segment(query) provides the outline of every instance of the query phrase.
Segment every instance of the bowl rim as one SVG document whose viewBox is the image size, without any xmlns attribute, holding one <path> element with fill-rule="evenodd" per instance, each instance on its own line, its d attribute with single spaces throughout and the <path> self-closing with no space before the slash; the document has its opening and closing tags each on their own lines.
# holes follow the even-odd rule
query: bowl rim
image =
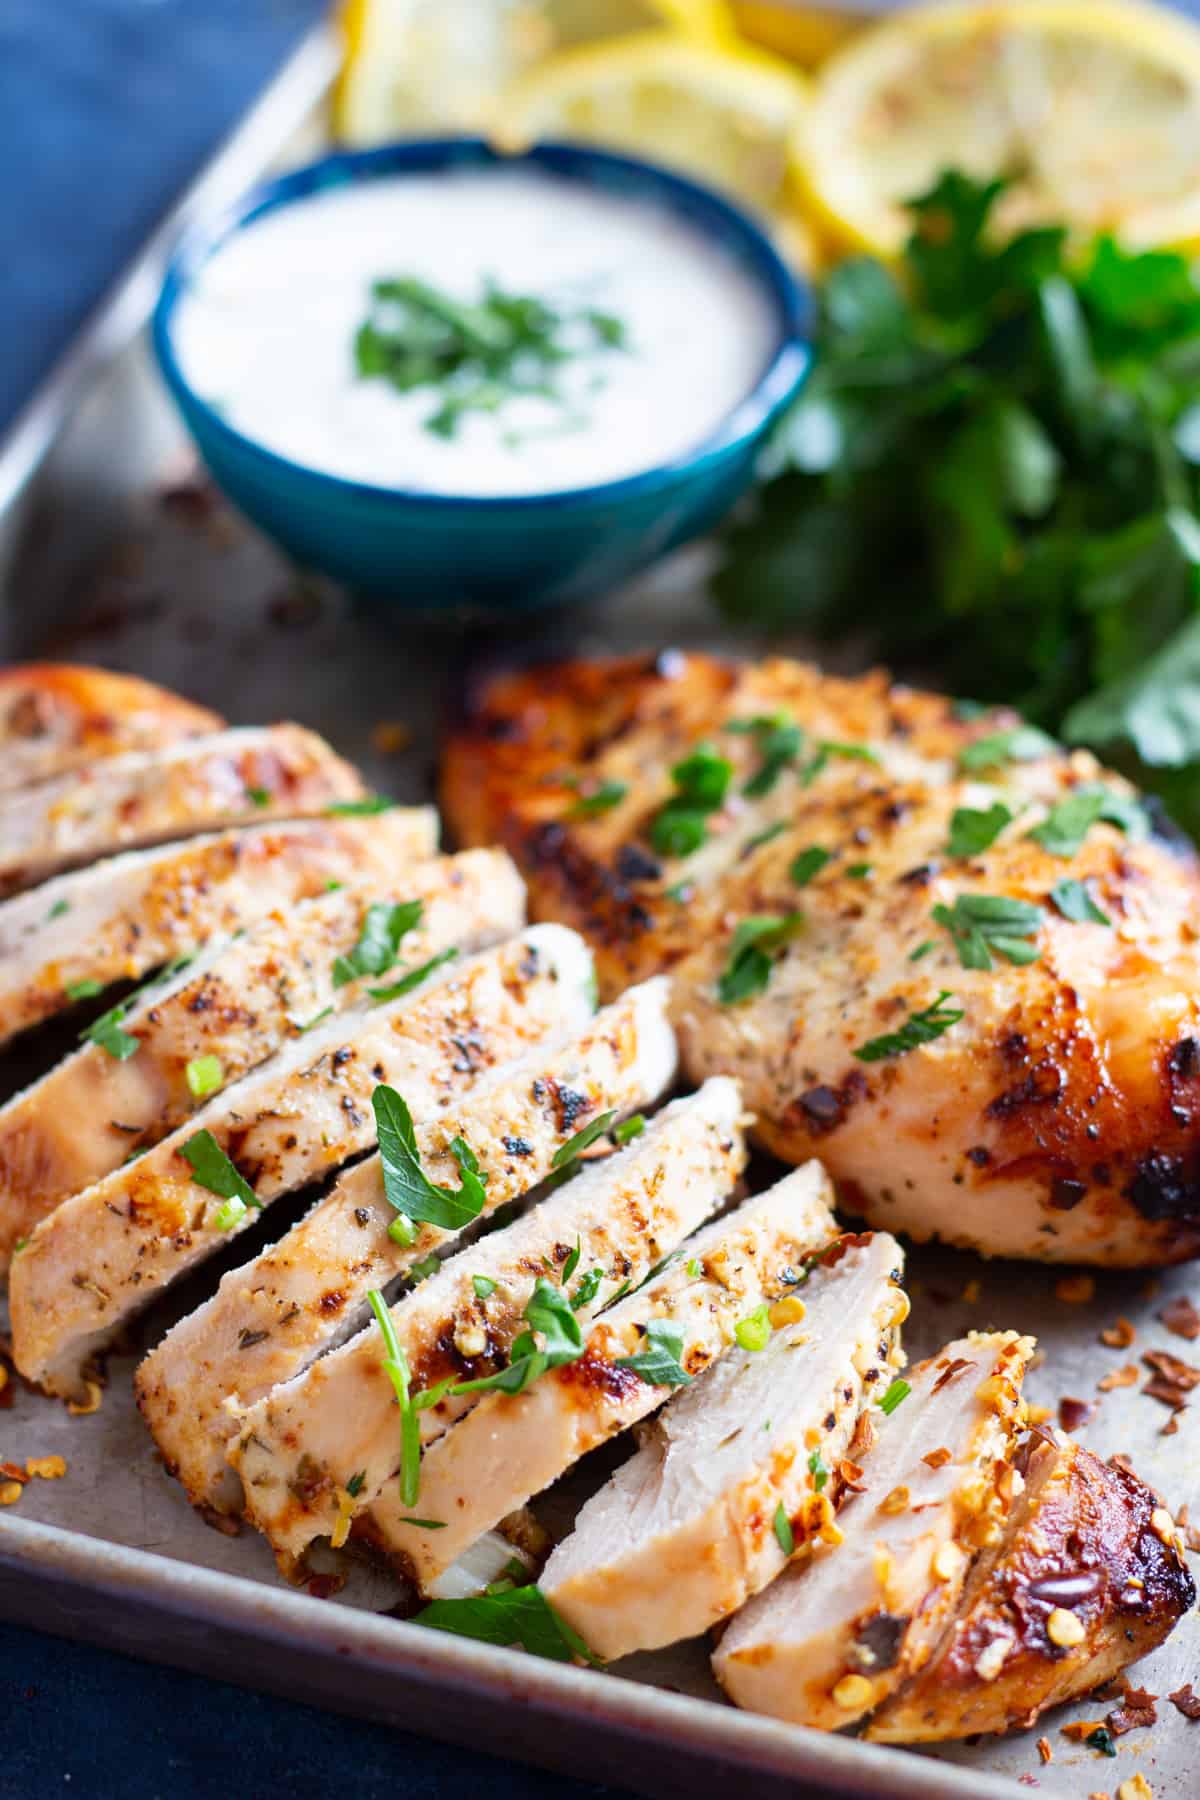
<svg viewBox="0 0 1200 1800">
<path fill-rule="evenodd" d="M 716 191 L 659 164 L 581 142 L 547 139 L 512 153 L 471 134 L 444 134 L 398 140 L 366 150 L 337 150 L 261 182 L 213 214 L 186 227 L 170 256 L 151 320 L 151 341 L 159 372 L 193 432 L 192 412 L 201 416 L 203 431 L 234 447 L 268 473 L 303 479 L 334 495 L 369 506 L 392 507 L 404 503 L 445 510 L 521 510 L 652 497 L 758 437 L 793 398 L 811 370 L 813 302 L 810 287 L 788 267 L 754 217 Z M 736 241 L 736 255 L 774 302 L 779 327 L 774 349 L 753 387 L 691 451 L 623 477 L 589 485 L 496 495 L 467 494 L 359 481 L 289 457 L 232 424 L 194 388 L 183 372 L 172 336 L 173 317 L 197 270 L 237 233 L 266 214 L 340 184 L 454 167 L 486 164 L 533 167 L 562 178 L 590 183 L 597 168 L 620 176 L 709 235 Z"/>
</svg>

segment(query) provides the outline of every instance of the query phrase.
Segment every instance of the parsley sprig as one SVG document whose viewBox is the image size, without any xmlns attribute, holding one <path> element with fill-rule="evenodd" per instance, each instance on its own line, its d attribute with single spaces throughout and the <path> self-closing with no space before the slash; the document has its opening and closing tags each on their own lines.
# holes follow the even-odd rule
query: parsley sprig
<svg viewBox="0 0 1200 1800">
<path fill-rule="evenodd" d="M 486 1205 L 486 1179 L 470 1146 L 457 1134 L 448 1146 L 459 1168 L 461 1183 L 457 1189 L 439 1186 L 426 1175 L 421 1164 L 411 1112 L 402 1097 L 391 1087 L 380 1083 L 371 1095 L 376 1122 L 385 1196 L 411 1234 L 404 1241 L 413 1241 L 412 1226 L 424 1222 L 446 1231 L 457 1231 L 480 1215 Z"/>
<path fill-rule="evenodd" d="M 866 1062 L 873 1062 L 908 1053 L 938 1038 L 964 1017 L 963 1009 L 952 1002 L 954 998 L 949 990 L 942 990 L 929 1006 L 912 1014 L 895 1032 L 881 1035 L 864 1043 L 853 1052 L 857 1059 Z"/>
<path fill-rule="evenodd" d="M 1034 940 L 1042 920 L 1042 909 L 1035 904 L 1002 896 L 965 894 L 957 896 L 952 906 L 938 905 L 933 908 L 932 917 L 950 932 L 962 967 L 989 971 L 993 966 L 993 952 L 1018 966 L 1036 962 L 1040 953 Z"/>
</svg>

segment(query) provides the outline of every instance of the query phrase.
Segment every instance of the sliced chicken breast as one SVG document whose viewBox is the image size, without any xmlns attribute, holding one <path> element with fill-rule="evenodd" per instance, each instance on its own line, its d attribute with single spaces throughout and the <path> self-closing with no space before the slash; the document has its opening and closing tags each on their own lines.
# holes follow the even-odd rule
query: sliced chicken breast
<svg viewBox="0 0 1200 1800">
<path fill-rule="evenodd" d="M 793 1554 L 802 1556 L 815 1541 L 837 1537 L 832 1499 L 862 1407 L 885 1392 L 903 1360 L 899 1331 L 909 1305 L 900 1283 L 904 1253 L 889 1234 L 837 1238 L 812 1264 L 804 1283 L 770 1310 L 771 1337 L 758 1349 L 735 1347 L 660 1410 L 647 1429 L 639 1450 L 581 1510 L 572 1532 L 553 1552 L 539 1580 L 544 1594 L 597 1655 L 609 1660 L 699 1635 L 769 1584 Z"/>
<path fill-rule="evenodd" d="M 909 1371 L 909 1391 L 893 1411 L 869 1413 L 874 1442 L 864 1455 L 865 1437 L 855 1457 L 865 1468 L 863 1491 L 854 1493 L 837 1515 L 840 1542 L 824 1544 L 807 1563 L 790 1568 L 730 1621 L 713 1656 L 714 1673 L 737 1705 L 818 1729 L 837 1730 L 867 1715 L 926 1660 L 957 1606 L 974 1550 L 996 1536 L 1013 1491 L 1011 1459 L 1023 1410 L 1019 1387 L 1034 1343 L 1013 1333 L 973 1334 Z"/>
<path fill-rule="evenodd" d="M 324 813 L 331 805 L 358 801 L 365 792 L 359 775 L 316 735 L 294 724 L 239 728 L 146 751 L 105 758 L 26 788 L 0 791 L 0 892 L 12 890 L 119 849 L 184 837 L 215 825 Z"/>
<path fill-rule="evenodd" d="M 226 1460 L 227 1445 L 239 1427 L 236 1407 L 248 1407 L 301 1372 L 363 1316 L 368 1289 L 385 1286 L 449 1240 L 452 1235 L 426 1223 L 410 1245 L 397 1244 L 387 1233 L 396 1216 L 386 1198 L 380 1157 L 376 1154 L 346 1171 L 328 1194 L 279 1242 L 224 1277 L 215 1295 L 176 1326 L 143 1363 L 134 1382 L 139 1402 L 167 1464 L 183 1483 L 194 1503 L 225 1512 L 241 1510 L 241 1484 Z M 608 1112 L 623 1114 L 656 1098 L 675 1077 L 675 1042 L 667 1017 L 666 981 L 658 979 L 630 991 L 586 1025 L 576 1021 L 541 1042 L 534 1053 L 480 1074 L 462 1100 L 441 1113 L 416 1116 L 415 1133 L 422 1164 L 438 1183 L 456 1186 L 460 1177 L 450 1147 L 457 1135 L 470 1144 L 487 1178 L 484 1216 L 524 1193 L 551 1173 L 554 1158 L 573 1136 Z"/>
<path fill-rule="evenodd" d="M 276 907 L 286 908 L 326 890 L 334 881 L 366 880 L 374 870 L 383 884 L 436 850 L 438 823 L 432 808 L 394 808 L 370 818 L 330 817 L 246 828 L 143 851 L 129 852 L 47 882 L 42 887 L 0 902 L 0 1043 L 70 1007 L 82 985 L 93 992 L 114 982 L 140 978 L 214 935 L 237 931 Z"/>
<path fill-rule="evenodd" d="M 421 1519 L 441 1521 L 441 1529 L 422 1529 L 394 1485 L 383 1491 L 370 1511 L 374 1536 L 425 1591 L 436 1592 L 437 1579 L 483 1534 L 547 1486 L 588 1451 L 654 1411 L 671 1390 L 627 1361 L 657 1347 L 646 1329 L 656 1320 L 678 1330 L 678 1367 L 692 1379 L 730 1348 L 738 1323 L 785 1293 L 797 1265 L 835 1234 L 829 1183 L 818 1165 L 811 1165 L 706 1227 L 685 1245 L 683 1256 L 640 1289 L 614 1305 L 593 1326 L 580 1359 L 549 1370 L 519 1395 L 491 1392 L 433 1446 L 423 1463 L 417 1512 Z"/>
<path fill-rule="evenodd" d="M 10 1266 L 10 1302 L 14 1357 L 23 1375 L 55 1394 L 77 1393 L 86 1364 L 126 1319 L 147 1306 L 157 1293 L 252 1222 L 256 1211 L 281 1195 L 315 1181 L 376 1141 L 371 1095 L 380 1082 L 395 1085 L 421 1115 L 462 1094 L 479 1071 L 588 1016 L 592 1006 L 592 959 L 581 939 L 564 928 L 542 925 L 465 963 L 444 965 L 414 993 L 391 1003 L 363 1006 L 324 1022 L 224 1092 L 146 1155 L 65 1202 L 38 1226 Z M 186 1153 L 198 1136 L 208 1174 L 203 1181 Z M 246 1190 L 235 1201 L 229 1192 L 240 1180 Z"/>
<path fill-rule="evenodd" d="M 186 738 L 219 730 L 224 722 L 218 715 L 148 681 L 98 668 L 61 663 L 27 663 L 0 670 L 0 790 L 23 786 L 108 756 L 155 748 Z"/>
<path fill-rule="evenodd" d="M 532 913 L 579 924 L 598 945 L 602 984 L 672 966 L 683 1061 L 692 1080 L 720 1070 L 738 1077 L 764 1144 L 791 1163 L 819 1154 L 844 1197 L 871 1225 L 1005 1255 L 1130 1267 L 1185 1259 L 1200 1251 L 1200 1173 L 1194 1120 L 1200 1113 L 1200 866 L 1191 848 L 1159 838 L 1132 788 L 1083 752 L 1064 753 L 1005 713 L 963 721 L 948 700 L 890 685 L 882 675 L 846 682 L 779 659 L 740 669 L 684 656 L 647 663 L 565 664 L 493 682 L 448 750 L 445 787 L 449 815 L 468 839 L 486 822 L 529 874 Z M 586 702 L 598 686 L 611 693 L 594 724 Z"/>
<path fill-rule="evenodd" d="M 1162 1643 L 1197 1598 L 1174 1523 L 1156 1495 L 1124 1463 L 1107 1464 L 1058 1434 L 1052 1441 L 1037 1441 L 1018 1457 L 1014 1475 L 1023 1481 L 999 1542 L 984 1549 L 972 1567 L 955 1620 L 927 1664 L 869 1721 L 866 1736 L 889 1743 L 929 1742 L 1032 1726 L 1044 1709 L 1083 1696 Z"/>
<path fill-rule="evenodd" d="M 362 1001 L 366 987 L 387 983 L 454 947 L 471 952 L 511 936 L 524 922 L 524 892 L 520 877 L 504 852 L 472 851 L 399 869 L 383 888 L 377 871 L 291 908 L 276 908 L 240 938 L 214 942 L 168 982 L 154 986 L 124 1012 L 114 1008 L 75 1053 L 0 1109 L 0 1270 L 7 1265 L 12 1246 L 63 1199 L 93 1183 L 166 1136 L 207 1098 L 238 1079 L 323 1016 Z M 419 902 L 421 915 L 394 950 L 395 966 L 385 968 L 385 955 L 367 956 L 371 970 L 356 978 L 353 959 L 372 906 Z"/>
<path fill-rule="evenodd" d="M 697 1094 L 671 1104 L 622 1150 L 589 1166 L 510 1226 L 449 1258 L 436 1273 L 391 1308 L 397 1339 L 409 1361 L 414 1391 L 488 1376 L 509 1363 L 513 1341 L 526 1327 L 524 1312 L 539 1278 L 549 1277 L 571 1296 L 574 1315 L 585 1326 L 621 1289 L 640 1284 L 655 1265 L 713 1213 L 732 1189 L 745 1163 L 736 1085 L 716 1077 Z M 304 1376 L 274 1391 L 242 1417 L 231 1459 L 243 1477 L 248 1515 L 289 1563 L 312 1542 L 367 1509 L 398 1467 L 398 1427 L 394 1396 L 382 1365 L 385 1352 L 374 1322 L 358 1337 L 313 1365 Z M 476 1396 L 449 1396 L 420 1414 L 422 1442 L 431 1444 L 471 1407 Z"/>
</svg>

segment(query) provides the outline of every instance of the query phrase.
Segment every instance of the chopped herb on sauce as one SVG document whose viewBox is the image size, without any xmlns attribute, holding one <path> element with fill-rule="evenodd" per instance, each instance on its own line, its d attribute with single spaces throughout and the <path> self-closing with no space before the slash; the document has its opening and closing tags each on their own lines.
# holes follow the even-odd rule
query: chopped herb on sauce
<svg viewBox="0 0 1200 1800">
<path fill-rule="evenodd" d="M 258 1208 L 261 1204 L 251 1187 L 219 1144 L 211 1131 L 206 1128 L 196 1133 L 181 1147 L 179 1152 L 192 1169 L 195 1183 L 229 1203 L 233 1211 L 231 1223 L 243 1216 L 247 1208 Z M 218 1216 L 218 1229 L 230 1229 Z"/>
<path fill-rule="evenodd" d="M 495 1292 L 497 1284 L 495 1280 L 487 1276 L 475 1275 L 472 1279 L 472 1284 L 475 1295 L 482 1300 L 489 1297 Z"/>
<path fill-rule="evenodd" d="M 819 846 L 810 846 L 798 854 L 789 866 L 789 875 L 794 884 L 801 887 L 806 886 L 833 858 L 834 853 Z"/>
<path fill-rule="evenodd" d="M 1058 747 L 1054 739 L 1037 727 L 1023 724 L 982 737 L 964 748 L 959 754 L 958 762 L 962 771 L 973 772 L 1007 763 L 1031 761 L 1055 753 Z"/>
<path fill-rule="evenodd" d="M 956 1005 L 946 1005 L 954 998 L 949 990 L 943 990 L 928 1007 L 912 1014 L 896 1032 L 881 1035 L 856 1048 L 853 1054 L 861 1061 L 872 1062 L 907 1053 L 938 1038 L 964 1017 L 963 1009 Z"/>
<path fill-rule="evenodd" d="M 823 1461 L 819 1450 L 813 1450 L 808 1459 L 808 1469 L 813 1478 L 813 1487 L 816 1492 L 821 1492 L 827 1483 L 829 1472 Z"/>
<path fill-rule="evenodd" d="M 643 1134 L 646 1128 L 646 1119 L 642 1113 L 635 1113 L 614 1127 L 612 1133 L 613 1138 L 616 1143 L 623 1145 Z"/>
<path fill-rule="evenodd" d="M 664 857 L 684 857 L 690 855 L 707 840 L 707 817 L 723 805 L 733 773 L 732 764 L 707 744 L 699 744 L 691 754 L 672 767 L 672 776 L 677 791 L 653 818 L 649 830 L 650 841 L 657 852 Z"/>
<path fill-rule="evenodd" d="M 68 998 L 73 1001 L 77 1001 L 97 997 L 103 990 L 103 983 L 93 978 L 86 978 L 66 985 L 65 992 Z"/>
<path fill-rule="evenodd" d="M 763 915 L 742 920 L 736 928 L 725 967 L 718 979 L 718 997 L 722 1005 L 735 1004 L 765 991 L 774 965 L 774 953 L 792 939 L 803 928 L 804 916 L 800 911 L 778 916 Z"/>
<path fill-rule="evenodd" d="M 774 1534 L 784 1555 L 789 1558 L 794 1552 L 795 1548 L 794 1531 L 781 1500 L 775 1512 L 773 1523 Z"/>
<path fill-rule="evenodd" d="M 413 1506 L 419 1496 L 421 1447 L 419 1418 L 410 1394 L 411 1372 L 407 1357 L 399 1343 L 388 1307 L 379 1289 L 369 1289 L 367 1297 L 384 1341 L 386 1352 L 383 1367 L 390 1379 L 401 1414 L 401 1455 L 399 1485 L 402 1504 Z"/>
<path fill-rule="evenodd" d="M 1033 942 L 1042 921 L 1042 909 L 1034 904 L 1002 896 L 958 895 L 952 907 L 940 905 L 933 908 L 932 917 L 949 931 L 962 966 L 967 969 L 990 970 L 993 966 L 992 951 L 1016 965 L 1026 965 L 1037 961 L 1040 953 Z"/>
<path fill-rule="evenodd" d="M 1063 917 L 1074 923 L 1089 922 L 1109 926 L 1112 922 L 1093 900 L 1085 883 L 1079 880 L 1065 879 L 1057 883 L 1051 891 L 1051 898 L 1056 908 Z"/>
<path fill-rule="evenodd" d="M 455 1396 L 492 1390 L 514 1395 L 522 1392 L 549 1370 L 578 1360 L 583 1354 L 582 1332 L 571 1303 L 561 1289 L 543 1277 L 539 1277 L 522 1315 L 529 1328 L 513 1339 L 508 1366 L 486 1377 L 449 1385 L 446 1390 Z"/>
<path fill-rule="evenodd" d="M 381 988 L 370 988 L 366 991 L 370 997 L 380 1003 L 390 1002 L 403 997 L 423 983 L 437 969 L 454 960 L 459 954 L 457 947 L 449 947 L 422 964 L 408 971 L 393 983 Z"/>
<path fill-rule="evenodd" d="M 576 1160 L 582 1152 L 607 1133 L 616 1115 L 614 1108 L 599 1115 L 566 1142 L 558 1148 L 551 1160 L 551 1169 L 556 1171 L 565 1168 Z"/>
<path fill-rule="evenodd" d="M 438 1186 L 426 1176 L 421 1166 L 411 1114 L 402 1097 L 393 1088 L 381 1083 L 372 1094 L 386 1198 L 391 1206 L 405 1220 L 430 1224 L 442 1230 L 457 1231 L 480 1215 L 486 1203 L 486 1175 L 481 1173 L 475 1154 L 461 1137 L 453 1138 L 449 1147 L 459 1168 L 462 1182 L 457 1190 Z"/>
<path fill-rule="evenodd" d="M 946 849 L 949 857 L 966 858 L 980 854 L 989 848 L 1015 816 L 1010 808 L 1002 802 L 998 801 L 985 809 L 957 808 L 952 815 Z"/>
<path fill-rule="evenodd" d="M 627 796 L 629 784 L 610 779 L 588 794 L 580 796 L 563 815 L 567 821 L 582 820 L 602 815 L 616 807 Z"/>
<path fill-rule="evenodd" d="M 334 959 L 332 973 L 335 989 L 365 975 L 382 975 L 394 964 L 402 938 L 420 922 L 425 904 L 420 900 L 399 903 L 377 903 L 368 907 L 361 923 L 359 937 L 351 951 Z"/>
<path fill-rule="evenodd" d="M 339 816 L 372 816 L 391 809 L 397 804 L 392 798 L 382 795 L 374 794 L 359 800 L 332 802 L 325 808 L 326 815 Z"/>
<path fill-rule="evenodd" d="M 692 1378 L 682 1366 L 684 1335 L 681 1325 L 666 1318 L 651 1318 L 646 1324 L 644 1331 L 644 1348 L 631 1356 L 617 1359 L 614 1366 L 628 1369 L 652 1386 L 675 1387 L 689 1384 Z"/>
<path fill-rule="evenodd" d="M 459 1599 L 435 1600 L 415 1615 L 414 1623 L 502 1647 L 520 1647 L 530 1654 L 565 1663 L 580 1659 L 596 1665 L 598 1661 L 583 1641 L 557 1612 L 534 1583 L 512 1587 L 503 1592 Z"/>
</svg>

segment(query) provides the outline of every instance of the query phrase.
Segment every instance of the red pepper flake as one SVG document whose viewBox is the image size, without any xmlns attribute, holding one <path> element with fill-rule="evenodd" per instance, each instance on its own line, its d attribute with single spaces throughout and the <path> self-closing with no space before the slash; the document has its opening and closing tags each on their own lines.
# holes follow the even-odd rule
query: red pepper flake
<svg viewBox="0 0 1200 1800">
<path fill-rule="evenodd" d="M 1162 1323 L 1174 1334 L 1191 1341 L 1200 1338 L 1200 1314 L 1187 1296 L 1179 1296 L 1160 1311 L 1158 1316 Z"/>
<path fill-rule="evenodd" d="M 1154 1696 L 1146 1696 L 1147 1704 L 1132 1704 L 1136 1693 L 1130 1692 L 1122 1706 L 1111 1711 L 1106 1716 L 1106 1723 L 1111 1734 L 1116 1737 L 1134 1729 L 1149 1728 L 1157 1722 L 1157 1713 Z"/>
<path fill-rule="evenodd" d="M 1100 1719 L 1073 1721 L 1061 1727 L 1061 1734 L 1070 1740 L 1076 1742 L 1085 1742 L 1095 1731 L 1107 1729 L 1104 1721 Z"/>
<path fill-rule="evenodd" d="M 1136 1331 L 1129 1319 L 1119 1315 L 1114 1325 L 1102 1329 L 1099 1334 L 1100 1341 L 1108 1347 L 1124 1349 L 1130 1347 L 1135 1341 Z"/>
<path fill-rule="evenodd" d="M 1186 1718 L 1190 1720 L 1200 1719 L 1200 1696 L 1195 1693 L 1190 1682 L 1167 1696 L 1168 1701 Z"/>
<path fill-rule="evenodd" d="M 1185 1362 L 1168 1351 L 1157 1350 L 1144 1353 L 1142 1362 L 1153 1371 L 1151 1380 L 1141 1390 L 1176 1411 L 1182 1410 L 1187 1404 L 1186 1395 L 1200 1383 L 1200 1369 Z"/>
<path fill-rule="evenodd" d="M 1063 1395 L 1058 1402 L 1058 1416 L 1060 1425 L 1065 1432 L 1072 1433 L 1086 1425 L 1097 1410 L 1097 1402 Z"/>
<path fill-rule="evenodd" d="M 330 1599 L 345 1586 L 347 1576 L 337 1573 L 317 1573 L 311 1575 L 305 1585 L 309 1596 L 320 1599 Z"/>
<path fill-rule="evenodd" d="M 1051 1762 L 1053 1757 L 1052 1745 L 1047 1737 L 1043 1736 L 1036 1741 L 1036 1747 L 1040 1760 L 1043 1765 Z"/>
<path fill-rule="evenodd" d="M 0 1464 L 0 1480 L 11 1481 L 16 1481 L 23 1484 L 28 1481 L 29 1475 L 22 1465 L 3 1460 Z"/>
<path fill-rule="evenodd" d="M 939 1447 L 920 1459 L 929 1467 L 934 1470 L 944 1466 L 951 1460 L 952 1453 L 947 1447 Z"/>
<path fill-rule="evenodd" d="M 949 1361 L 940 1374 L 932 1390 L 933 1395 L 937 1394 L 964 1370 L 973 1366 L 970 1359 L 956 1358 Z"/>
<path fill-rule="evenodd" d="M 1097 1383 L 1098 1391 L 1107 1392 L 1117 1389 L 1135 1386 L 1139 1378 L 1138 1365 L 1131 1363 L 1110 1372 Z"/>
</svg>

